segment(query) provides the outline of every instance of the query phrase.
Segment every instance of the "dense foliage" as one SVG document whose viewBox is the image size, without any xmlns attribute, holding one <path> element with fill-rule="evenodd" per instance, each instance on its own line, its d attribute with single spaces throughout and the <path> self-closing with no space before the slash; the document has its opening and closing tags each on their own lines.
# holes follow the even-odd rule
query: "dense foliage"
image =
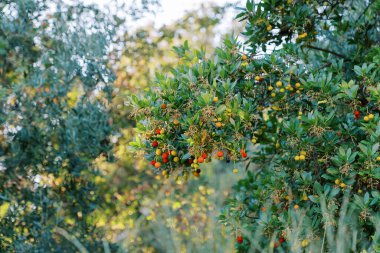
<svg viewBox="0 0 380 253">
<path fill-rule="evenodd" d="M 380 5 L 378 1 L 263 1 L 257 4 L 249 0 L 237 18 L 246 21 L 246 42 L 242 44 L 230 37 L 225 39 L 223 47 L 217 49 L 212 57 L 206 57 L 204 52 L 189 49 L 188 44 L 175 49 L 181 61 L 170 75 L 158 75 L 154 87 L 142 97 L 132 96 L 130 101 L 136 106 L 132 114 L 140 121 L 138 127 L 143 138 L 131 144 L 144 150 L 153 170 L 164 175 L 188 178 L 191 172 L 196 178 L 203 174 L 203 165 L 214 158 L 230 162 L 226 167 L 245 167 L 249 172 L 246 179 L 235 185 L 236 196 L 228 202 L 220 217 L 222 222 L 230 227 L 237 242 L 237 247 L 240 252 L 271 250 L 297 252 L 302 250 L 343 252 L 352 251 L 378 251 L 380 246 L 379 214 L 380 162 L 379 147 L 380 129 L 379 110 L 380 78 L 379 21 Z"/>
</svg>

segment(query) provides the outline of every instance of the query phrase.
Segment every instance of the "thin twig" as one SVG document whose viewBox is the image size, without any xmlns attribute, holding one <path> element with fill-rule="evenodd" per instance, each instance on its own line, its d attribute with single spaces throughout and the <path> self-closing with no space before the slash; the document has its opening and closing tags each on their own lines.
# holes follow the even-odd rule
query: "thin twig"
<svg viewBox="0 0 380 253">
<path fill-rule="evenodd" d="M 305 45 L 305 47 L 316 50 L 326 52 L 334 55 L 344 59 L 348 61 L 349 59 L 345 56 L 339 53 L 337 53 L 333 51 L 323 48 L 318 47 L 311 45 Z"/>
</svg>

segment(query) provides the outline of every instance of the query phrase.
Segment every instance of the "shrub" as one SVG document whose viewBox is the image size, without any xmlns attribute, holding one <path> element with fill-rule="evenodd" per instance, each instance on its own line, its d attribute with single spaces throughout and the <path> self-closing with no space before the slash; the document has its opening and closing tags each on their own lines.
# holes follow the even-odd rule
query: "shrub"
<svg viewBox="0 0 380 253">
<path fill-rule="evenodd" d="M 349 4 L 344 1 L 323 2 L 319 1 L 263 1 L 257 4 L 248 0 L 246 6 L 236 18 L 246 21 L 245 44 L 232 37 L 226 38 L 222 47 L 217 49 L 212 57 L 205 57 L 204 52 L 190 49 L 186 43 L 181 47 L 175 48 L 179 58 L 179 65 L 168 75 L 158 75 L 154 87 L 142 97 L 130 96 L 135 108 L 132 114 L 139 120 L 138 127 L 144 139 L 135 141 L 134 146 L 143 148 L 154 170 L 165 175 L 188 177 L 191 172 L 196 178 L 202 174 L 202 164 L 216 158 L 250 170 L 246 179 L 239 182 L 235 188 L 237 195 L 227 203 L 220 220 L 230 227 L 237 239 L 237 246 L 240 252 L 269 249 L 281 251 L 312 249 L 340 252 L 366 250 L 379 251 L 379 220 L 380 156 L 378 151 L 380 132 L 379 109 L 378 105 L 380 90 L 379 79 L 380 51 L 378 45 L 380 34 L 378 30 L 380 5 L 375 2 L 354 1 Z M 336 238 L 349 243 L 333 244 Z M 345 232 L 352 228 L 352 233 Z"/>
</svg>

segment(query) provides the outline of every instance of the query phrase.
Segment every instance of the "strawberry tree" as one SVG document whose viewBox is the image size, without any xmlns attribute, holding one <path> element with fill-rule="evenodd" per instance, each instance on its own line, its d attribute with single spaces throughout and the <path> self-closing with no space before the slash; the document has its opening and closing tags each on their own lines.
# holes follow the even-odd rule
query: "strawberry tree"
<svg viewBox="0 0 380 253">
<path fill-rule="evenodd" d="M 380 135 L 379 105 L 380 93 L 380 57 L 379 40 L 380 4 L 376 1 L 279 1 L 262 1 L 258 3 L 249 0 L 237 18 L 246 23 L 244 44 L 232 37 L 227 37 L 222 45 L 208 58 L 203 51 L 191 50 L 187 44 L 176 49 L 179 64 L 169 75 L 157 74 L 155 87 L 141 97 L 131 96 L 131 103 L 135 106 L 132 114 L 138 121 L 138 128 L 142 137 L 131 144 L 143 149 L 154 171 L 165 176 L 200 177 L 204 163 L 219 159 L 226 162 L 226 169 L 243 168 L 248 170 L 247 177 L 235 186 L 235 195 L 228 200 L 220 216 L 221 221 L 231 229 L 239 252 L 261 252 L 268 249 L 283 252 L 334 251 L 339 252 L 368 250 L 374 252 L 380 249 L 379 213 L 380 165 L 379 141 Z"/>
</svg>

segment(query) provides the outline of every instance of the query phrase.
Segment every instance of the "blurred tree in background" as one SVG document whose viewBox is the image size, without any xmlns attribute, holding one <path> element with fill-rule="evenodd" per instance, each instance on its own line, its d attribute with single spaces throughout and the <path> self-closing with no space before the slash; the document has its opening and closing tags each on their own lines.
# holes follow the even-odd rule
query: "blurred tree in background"
<svg viewBox="0 0 380 253">
<path fill-rule="evenodd" d="M 115 38 L 115 31 L 121 21 L 100 11 L 97 7 L 80 4 L 71 5 L 58 1 L 24 0 L 7 0 L 0 3 L 0 138 L 0 252 L 7 252 L 101 252 L 117 247 L 103 240 L 104 233 L 95 226 L 97 217 L 92 214 L 99 208 L 106 208 L 105 195 L 99 193 L 98 188 L 102 175 L 93 162 L 99 156 L 112 161 L 111 143 L 109 137 L 113 131 L 111 114 L 109 109 L 114 75 L 109 67 L 109 47 Z M 143 1 L 144 9 L 151 1 Z"/>
</svg>

